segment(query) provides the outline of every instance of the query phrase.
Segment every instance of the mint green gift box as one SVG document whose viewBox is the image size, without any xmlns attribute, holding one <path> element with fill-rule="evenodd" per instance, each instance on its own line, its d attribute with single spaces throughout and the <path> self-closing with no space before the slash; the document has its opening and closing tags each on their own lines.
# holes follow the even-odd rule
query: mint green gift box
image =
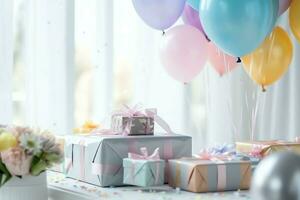
<svg viewBox="0 0 300 200">
<path fill-rule="evenodd" d="M 145 187 L 155 186 L 159 186 L 164 184 L 164 177 L 165 161 L 160 159 L 158 160 L 140 160 L 136 159 L 124 158 L 123 160 L 124 174 L 123 183 L 125 184 L 138 186 Z"/>
</svg>

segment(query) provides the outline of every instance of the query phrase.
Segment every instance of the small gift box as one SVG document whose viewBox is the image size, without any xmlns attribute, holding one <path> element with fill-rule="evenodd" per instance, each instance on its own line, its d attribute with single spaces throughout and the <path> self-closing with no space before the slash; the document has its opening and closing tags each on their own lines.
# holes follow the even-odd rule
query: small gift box
<svg viewBox="0 0 300 200">
<path fill-rule="evenodd" d="M 247 154 L 254 157 L 262 158 L 267 156 L 273 153 L 281 151 L 292 151 L 296 153 L 300 154 L 300 143 L 298 142 L 292 142 L 275 140 L 273 141 L 262 141 L 242 142 L 237 142 L 236 144 L 236 148 L 237 152 Z"/>
<path fill-rule="evenodd" d="M 159 154 L 159 148 L 156 149 L 153 154 L 149 156 L 148 153 L 147 148 L 144 147 L 140 149 L 142 154 L 129 153 L 127 158 L 123 159 L 123 163 L 124 173 L 123 183 L 126 184 L 140 186 L 144 187 L 155 186 L 163 185 L 164 183 L 164 175 L 165 161 L 160 159 Z"/>
<path fill-rule="evenodd" d="M 221 160 L 221 157 L 216 157 L 215 159 L 205 160 L 197 158 L 186 158 L 171 160 L 169 160 L 170 174 L 168 182 L 170 186 L 174 187 L 178 187 L 185 190 L 193 192 L 207 192 L 226 191 L 242 189 L 249 189 L 252 172 L 251 166 L 251 162 L 247 161 L 235 160 Z"/>
<path fill-rule="evenodd" d="M 111 126 L 111 128 L 113 132 L 122 133 L 125 135 L 153 135 L 154 133 L 154 118 L 156 115 L 156 109 L 142 109 L 137 105 L 133 106 L 132 108 L 126 105 L 124 105 L 124 107 L 121 111 L 117 112 L 112 115 Z"/>
</svg>

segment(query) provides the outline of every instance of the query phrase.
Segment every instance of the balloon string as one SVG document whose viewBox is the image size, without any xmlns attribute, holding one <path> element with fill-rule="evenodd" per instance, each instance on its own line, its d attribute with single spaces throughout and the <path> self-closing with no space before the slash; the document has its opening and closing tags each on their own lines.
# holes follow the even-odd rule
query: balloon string
<svg viewBox="0 0 300 200">
<path fill-rule="evenodd" d="M 165 31 L 163 29 L 162 35 L 164 36 L 165 35 Z"/>
<path fill-rule="evenodd" d="M 236 63 L 241 63 L 241 61 L 240 57 L 237 57 L 237 59 Z"/>
</svg>

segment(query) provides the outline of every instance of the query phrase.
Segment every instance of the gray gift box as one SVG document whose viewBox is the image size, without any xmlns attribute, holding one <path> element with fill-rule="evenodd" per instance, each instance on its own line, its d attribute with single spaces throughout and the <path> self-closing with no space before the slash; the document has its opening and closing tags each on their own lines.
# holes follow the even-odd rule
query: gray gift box
<svg viewBox="0 0 300 200">
<path fill-rule="evenodd" d="M 128 135 L 153 135 L 154 133 L 154 117 L 140 116 L 127 117 L 119 115 L 114 115 L 116 116 L 112 116 L 111 129 L 115 132 L 120 133 L 124 132 L 128 125 L 129 127 L 129 131 Z"/>
<path fill-rule="evenodd" d="M 94 136 L 67 136 L 65 141 L 67 141 L 65 154 L 66 158 L 66 177 L 73 178 L 85 182 L 99 186 L 123 186 L 123 158 L 127 158 L 129 152 L 135 153 L 139 153 L 141 147 L 146 147 L 151 152 L 158 148 L 160 149 L 160 158 L 166 160 L 192 156 L 192 138 L 188 136 L 173 134 L 171 135 L 137 136 L 122 136 L 118 135 Z M 168 166 L 164 175 L 168 176 Z"/>
</svg>

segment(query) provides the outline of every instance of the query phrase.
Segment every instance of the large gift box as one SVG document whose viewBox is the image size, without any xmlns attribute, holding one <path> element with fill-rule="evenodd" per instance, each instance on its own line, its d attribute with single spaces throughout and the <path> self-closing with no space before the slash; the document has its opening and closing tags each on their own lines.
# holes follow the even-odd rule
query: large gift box
<svg viewBox="0 0 300 200">
<path fill-rule="evenodd" d="M 246 154 L 257 157 L 264 157 L 273 153 L 281 151 L 292 151 L 296 153 L 300 154 L 300 143 L 296 142 L 279 141 L 275 140 L 276 141 L 262 141 L 242 142 L 236 142 L 236 148 L 237 152 Z"/>
<path fill-rule="evenodd" d="M 72 178 L 99 186 L 119 186 L 123 185 L 123 158 L 127 158 L 129 152 L 138 153 L 141 147 L 146 147 L 151 153 L 158 147 L 160 150 L 160 158 L 165 160 L 191 156 L 192 150 L 192 142 L 191 137 L 173 134 L 169 135 L 139 136 L 102 135 L 94 136 L 68 136 L 66 139 L 66 176 Z M 166 168 L 166 175 L 168 175 L 168 168 Z"/>
<path fill-rule="evenodd" d="M 141 148 L 141 150 L 142 154 L 129 153 L 127 158 L 123 159 L 124 176 L 123 183 L 126 184 L 139 186 L 146 187 L 155 186 L 159 186 L 164 184 L 164 179 L 165 161 L 160 159 L 159 154 L 159 148 L 156 149 L 152 155 L 148 155 L 148 153 L 147 148 Z"/>
<path fill-rule="evenodd" d="M 193 192 L 207 192 L 226 191 L 242 189 L 249 189 L 251 178 L 252 173 L 251 166 L 251 162 L 247 161 L 234 160 L 228 161 L 214 160 L 204 160 L 196 158 L 183 158 L 179 159 L 169 160 L 170 175 L 169 177 L 169 185 L 173 187 L 178 187 L 185 190 Z"/>
</svg>

